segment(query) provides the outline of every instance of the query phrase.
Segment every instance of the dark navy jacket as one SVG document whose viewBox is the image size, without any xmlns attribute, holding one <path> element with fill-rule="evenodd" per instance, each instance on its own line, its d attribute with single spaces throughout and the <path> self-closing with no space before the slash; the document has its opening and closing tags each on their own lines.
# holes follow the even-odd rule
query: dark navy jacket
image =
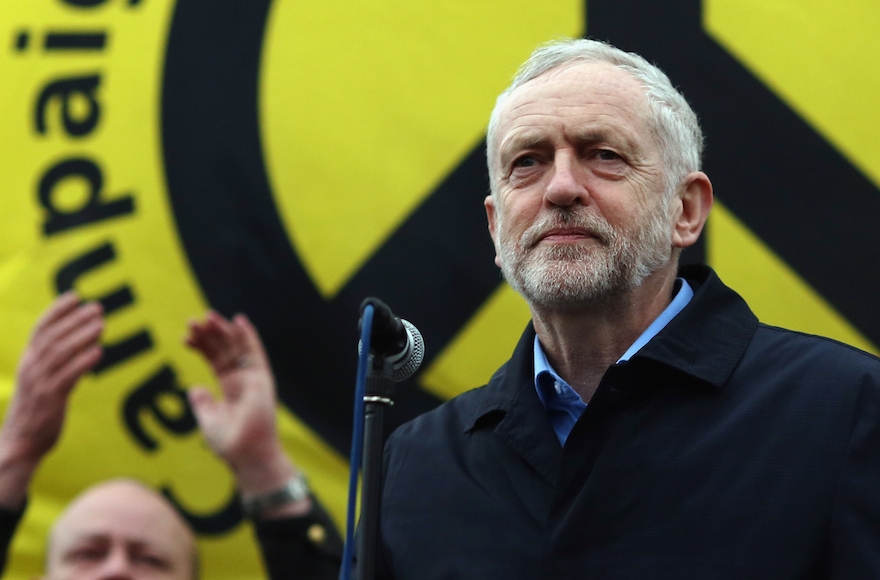
<svg viewBox="0 0 880 580">
<path fill-rule="evenodd" d="M 512 357 L 484 387 L 466 393 L 398 429 L 387 441 L 381 534 L 380 576 L 399 580 L 466 579 L 725 579 L 880 578 L 880 360 L 838 342 L 760 324 L 742 299 L 704 266 L 681 270 L 696 292 L 689 305 L 628 362 L 610 367 L 562 449 L 533 388 L 532 326 L 525 332 Z"/>
</svg>

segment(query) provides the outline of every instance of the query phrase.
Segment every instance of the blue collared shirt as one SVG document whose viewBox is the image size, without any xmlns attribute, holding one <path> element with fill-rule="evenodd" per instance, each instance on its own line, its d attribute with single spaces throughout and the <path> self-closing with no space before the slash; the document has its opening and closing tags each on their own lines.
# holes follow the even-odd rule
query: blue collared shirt
<svg viewBox="0 0 880 580">
<path fill-rule="evenodd" d="M 538 396 L 548 413 L 548 417 L 561 444 L 564 445 L 571 430 L 582 413 L 586 409 L 586 405 L 572 387 L 561 378 L 551 366 L 536 335 L 534 343 L 534 355 L 535 385 Z M 665 327 L 692 299 L 694 292 L 688 283 L 682 278 L 678 278 L 680 288 L 671 302 L 663 311 L 621 356 L 617 364 L 627 361 Z"/>
</svg>

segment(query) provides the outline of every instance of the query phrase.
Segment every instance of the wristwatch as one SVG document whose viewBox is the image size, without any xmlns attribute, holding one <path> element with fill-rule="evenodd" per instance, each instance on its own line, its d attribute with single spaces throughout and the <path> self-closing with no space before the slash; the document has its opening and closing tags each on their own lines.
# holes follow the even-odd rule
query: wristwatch
<svg viewBox="0 0 880 580">
<path fill-rule="evenodd" d="M 291 503 L 307 499 L 311 493 L 304 474 L 295 473 L 282 488 L 259 494 L 242 498 L 242 507 L 245 517 L 252 519 L 256 519 L 269 510 Z"/>
</svg>

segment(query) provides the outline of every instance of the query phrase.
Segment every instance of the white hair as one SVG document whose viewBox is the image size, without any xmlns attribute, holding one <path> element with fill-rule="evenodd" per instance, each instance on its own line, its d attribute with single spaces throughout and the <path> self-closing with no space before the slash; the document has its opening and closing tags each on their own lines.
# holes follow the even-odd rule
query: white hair
<svg viewBox="0 0 880 580">
<path fill-rule="evenodd" d="M 621 50 L 604 42 L 587 39 L 562 39 L 539 46 L 520 68 L 509 87 L 499 95 L 490 118 L 487 134 L 487 157 L 491 191 L 495 195 L 499 169 L 497 165 L 499 116 L 504 104 L 516 89 L 548 71 L 576 62 L 605 62 L 631 75 L 644 86 L 653 129 L 661 149 L 665 167 L 667 196 L 671 196 L 686 175 L 700 169 L 703 146 L 703 135 L 696 115 L 681 93 L 674 87 L 665 73 L 639 55 Z"/>
</svg>

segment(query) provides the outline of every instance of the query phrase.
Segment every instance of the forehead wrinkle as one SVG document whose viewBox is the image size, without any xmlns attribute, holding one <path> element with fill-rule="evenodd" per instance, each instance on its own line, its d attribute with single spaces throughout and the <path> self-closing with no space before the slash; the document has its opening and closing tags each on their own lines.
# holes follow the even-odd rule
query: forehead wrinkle
<svg viewBox="0 0 880 580">
<path fill-rule="evenodd" d="M 534 129 L 549 130 L 552 125 L 560 125 L 563 130 L 569 124 L 585 126 L 596 125 L 610 133 L 621 131 L 620 121 L 625 119 L 635 126 L 640 126 L 650 129 L 651 119 L 646 98 L 641 94 L 637 94 L 635 100 L 628 100 L 618 92 L 611 88 L 606 92 L 592 95 L 592 99 L 580 98 L 575 94 L 559 94 L 556 90 L 551 94 L 542 94 L 532 95 L 525 100 L 515 101 L 500 115 L 502 121 L 499 125 L 501 135 L 523 129 Z M 606 119 L 608 123 L 608 127 L 600 127 Z M 532 111 L 537 106 L 540 110 Z"/>
<path fill-rule="evenodd" d="M 506 163 L 511 152 L 521 146 L 526 148 L 541 145 L 544 140 L 553 141 L 553 126 L 565 130 L 568 123 L 575 123 L 568 133 L 596 133 L 587 142 L 605 142 L 623 148 L 634 161 L 649 162 L 650 152 L 642 148 L 642 135 L 632 134 L 634 129 L 643 128 L 654 144 L 661 146 L 652 118 L 644 85 L 633 75 L 608 63 L 574 61 L 547 71 L 516 88 L 499 111 L 498 133 L 500 142 L 496 146 L 495 166 L 499 169 Z M 572 79 L 561 86 L 556 82 L 559 76 L 569 74 L 574 67 L 582 69 Z M 547 133 L 538 140 L 533 136 L 522 138 L 517 134 L 524 129 L 530 132 L 542 130 Z M 577 123 L 586 126 L 597 124 L 599 128 L 577 128 Z M 604 139 L 593 139 L 604 129 Z M 626 119 L 627 129 L 621 126 L 620 119 Z M 530 111 L 537 105 L 544 105 L 539 111 Z M 601 128 L 605 119 L 609 121 L 607 127 Z M 550 120 L 549 124 L 537 120 Z"/>
</svg>

